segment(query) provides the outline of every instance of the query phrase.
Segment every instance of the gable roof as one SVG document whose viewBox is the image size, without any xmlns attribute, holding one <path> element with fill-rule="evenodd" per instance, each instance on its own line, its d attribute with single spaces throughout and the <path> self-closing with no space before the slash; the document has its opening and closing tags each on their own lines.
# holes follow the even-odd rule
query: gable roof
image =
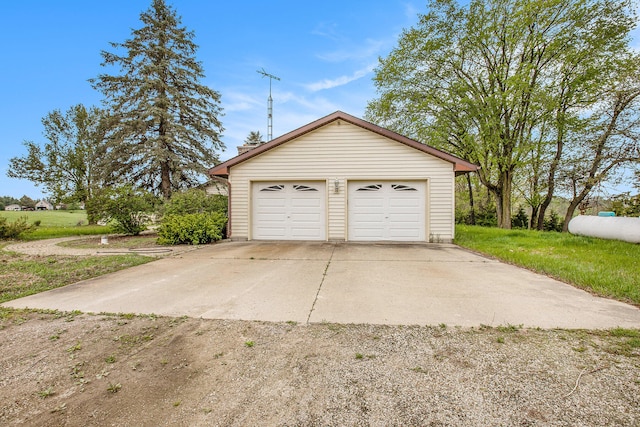
<svg viewBox="0 0 640 427">
<path fill-rule="evenodd" d="M 337 120 L 341 120 L 408 146 L 441 159 L 449 162 L 453 164 L 456 175 L 476 171 L 479 167 L 467 161 L 394 132 L 350 115 L 341 111 L 337 111 L 333 113 L 308 124 L 259 146 L 249 151 L 232 158 L 208 170 L 209 176 L 228 177 L 230 168 L 235 165 L 241 163 L 269 150 L 292 140 Z"/>
</svg>

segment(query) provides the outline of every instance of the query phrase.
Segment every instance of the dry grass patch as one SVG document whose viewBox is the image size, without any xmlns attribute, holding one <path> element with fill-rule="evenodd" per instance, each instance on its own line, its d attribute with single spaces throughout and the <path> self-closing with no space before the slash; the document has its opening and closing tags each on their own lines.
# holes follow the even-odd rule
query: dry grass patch
<svg viewBox="0 0 640 427">
<path fill-rule="evenodd" d="M 153 260 L 153 258 L 132 254 L 126 255 L 91 257 L 59 256 L 36 256 L 20 254 L 4 251 L 0 251 L 0 303 L 52 289 L 145 263 Z"/>
</svg>

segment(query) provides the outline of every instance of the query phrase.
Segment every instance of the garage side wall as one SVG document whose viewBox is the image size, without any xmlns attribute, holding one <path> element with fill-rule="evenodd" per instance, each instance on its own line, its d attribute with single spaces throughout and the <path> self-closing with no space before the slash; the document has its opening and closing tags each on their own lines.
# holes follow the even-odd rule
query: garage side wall
<svg viewBox="0 0 640 427">
<path fill-rule="evenodd" d="M 348 181 L 387 180 L 423 180 L 427 182 L 426 221 L 427 240 L 450 241 L 454 238 L 454 173 L 452 164 L 344 121 L 338 120 L 263 153 L 231 168 L 229 178 L 232 190 L 232 239 L 251 239 L 251 183 L 260 181 L 297 180 L 327 182 L 327 239 L 332 240 L 345 240 L 347 236 L 347 185 Z M 335 181 L 340 188 L 335 193 Z"/>
</svg>

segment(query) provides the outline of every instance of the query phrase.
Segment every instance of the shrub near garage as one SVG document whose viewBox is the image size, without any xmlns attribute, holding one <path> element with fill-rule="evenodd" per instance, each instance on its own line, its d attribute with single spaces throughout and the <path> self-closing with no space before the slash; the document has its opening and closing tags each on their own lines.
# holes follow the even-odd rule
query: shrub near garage
<svg viewBox="0 0 640 427">
<path fill-rule="evenodd" d="M 218 195 L 209 195 L 204 190 L 192 189 L 181 193 L 175 193 L 169 201 L 163 207 L 164 214 L 158 232 L 159 238 L 158 242 L 162 244 L 205 244 L 219 240 L 224 237 L 224 228 L 226 224 L 227 197 Z"/>
<path fill-rule="evenodd" d="M 129 185 L 124 186 L 104 189 L 87 203 L 94 214 L 105 222 L 110 222 L 111 229 L 116 233 L 120 233 L 130 235 L 138 235 L 147 228 L 147 224 L 150 220 L 150 214 L 154 211 L 157 200 L 152 194 L 142 190 L 136 189 Z"/>
<path fill-rule="evenodd" d="M 211 213 L 199 213 L 180 215 L 165 215 L 158 230 L 159 239 L 157 243 L 174 245 L 179 244 L 205 244 L 222 239 L 222 231 L 227 221 L 226 217 L 218 212 Z"/>
<path fill-rule="evenodd" d="M 196 213 L 213 212 L 218 212 L 224 215 L 227 211 L 227 197 L 220 195 L 208 195 L 205 190 L 197 189 L 191 189 L 181 193 L 174 193 L 171 198 L 163 207 L 163 215 L 180 215 Z"/>
</svg>

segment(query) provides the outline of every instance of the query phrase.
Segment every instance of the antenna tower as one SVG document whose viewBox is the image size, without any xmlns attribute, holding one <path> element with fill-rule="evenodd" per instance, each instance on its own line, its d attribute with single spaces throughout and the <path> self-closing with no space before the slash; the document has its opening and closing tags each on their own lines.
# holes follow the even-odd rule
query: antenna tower
<svg viewBox="0 0 640 427">
<path fill-rule="evenodd" d="M 272 140 L 273 120 L 273 101 L 271 93 L 272 80 L 276 80 L 280 81 L 280 79 L 274 75 L 267 73 L 264 68 L 256 71 L 263 76 L 269 78 L 269 86 L 268 109 L 268 141 Z"/>
</svg>

